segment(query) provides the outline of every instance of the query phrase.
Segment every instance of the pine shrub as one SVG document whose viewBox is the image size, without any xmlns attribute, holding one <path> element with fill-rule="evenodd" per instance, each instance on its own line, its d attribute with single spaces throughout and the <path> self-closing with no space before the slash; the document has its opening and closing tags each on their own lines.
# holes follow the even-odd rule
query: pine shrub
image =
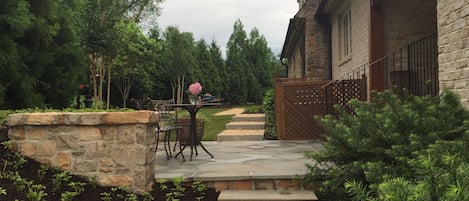
<svg viewBox="0 0 469 201">
<path fill-rule="evenodd" d="M 434 198 L 439 196 L 449 188 L 462 183 L 457 183 L 455 178 L 467 173 L 457 172 L 468 168 L 466 163 L 450 161 L 468 161 L 466 156 L 457 155 L 468 149 L 468 113 L 461 105 L 458 97 L 453 92 L 444 92 L 438 97 L 423 97 L 413 96 L 399 97 L 390 91 L 386 91 L 373 94 L 371 102 L 361 102 L 353 99 L 350 104 L 354 109 L 353 114 L 346 113 L 344 109 L 338 108 L 339 112 L 337 116 L 326 116 L 320 119 L 326 131 L 327 139 L 322 150 L 316 153 L 308 153 L 313 162 L 307 165 L 308 173 L 302 176 L 303 182 L 310 183 L 322 182 L 319 194 L 326 200 L 401 200 L 399 199 L 380 199 L 383 191 L 389 191 L 394 188 L 404 188 L 411 192 L 423 188 L 428 189 L 428 194 L 426 198 Z M 454 168 L 452 175 L 442 176 L 439 171 L 443 171 L 450 166 Z M 448 180 L 446 186 L 440 186 L 440 180 Z M 400 198 L 397 194 L 391 198 Z M 427 181 L 422 184 L 417 181 Z M 400 192 L 407 196 L 407 192 Z"/>
</svg>

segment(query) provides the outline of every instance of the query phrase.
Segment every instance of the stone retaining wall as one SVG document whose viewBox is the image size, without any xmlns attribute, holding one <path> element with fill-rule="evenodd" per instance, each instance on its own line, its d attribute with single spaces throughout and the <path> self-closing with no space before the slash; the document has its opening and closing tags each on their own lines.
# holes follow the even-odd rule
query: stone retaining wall
<svg viewBox="0 0 469 201">
<path fill-rule="evenodd" d="M 150 191 L 154 181 L 155 140 L 154 129 L 158 117 L 155 113 L 148 111 L 140 111 L 136 112 L 119 112 L 71 113 L 33 113 L 13 114 L 9 116 L 8 123 L 10 127 L 9 137 L 13 144 L 14 149 L 24 155 L 41 163 L 59 167 L 64 170 L 69 170 L 71 174 L 88 177 L 96 177 L 99 184 L 106 186 L 125 186 L 138 193 Z"/>
</svg>

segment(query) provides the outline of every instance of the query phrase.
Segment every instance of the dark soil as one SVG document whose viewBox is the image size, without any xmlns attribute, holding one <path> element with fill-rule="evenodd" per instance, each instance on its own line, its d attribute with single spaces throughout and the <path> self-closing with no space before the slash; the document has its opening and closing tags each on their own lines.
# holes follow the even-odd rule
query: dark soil
<svg viewBox="0 0 469 201">
<path fill-rule="evenodd" d="M 68 185 L 74 182 L 77 184 L 80 182 L 84 183 L 83 191 L 72 198 L 67 200 L 86 201 L 98 201 L 105 200 L 104 198 L 108 196 L 112 201 L 119 200 L 146 200 L 165 201 L 167 195 L 174 197 L 178 191 L 174 191 L 175 187 L 172 181 L 155 183 L 153 190 L 149 195 L 136 195 L 119 188 L 104 187 L 95 185 L 93 183 L 76 176 L 71 176 L 69 180 L 65 181 L 60 179 L 54 179 L 62 172 L 53 168 L 47 168 L 44 175 L 37 172 L 41 169 L 41 164 L 31 159 L 26 158 L 25 162 L 18 168 L 14 167 L 20 164 L 19 155 L 5 148 L 4 144 L 0 146 L 0 200 L 4 201 L 25 200 L 36 200 L 29 198 L 41 191 L 47 195 L 37 200 L 54 201 L 60 201 L 64 194 L 72 194 L 78 191 Z M 182 201 L 191 201 L 200 200 L 213 201 L 217 200 L 220 192 L 212 188 L 205 188 L 193 189 L 191 184 L 182 184 L 185 188 L 182 196 L 178 199 Z M 7 134 L 8 129 L 4 128 L 0 128 L 0 142 L 8 141 Z M 34 188 L 37 183 L 46 187 L 44 189 Z M 13 177 L 16 171 L 19 173 L 20 177 Z M 60 181 L 61 185 L 54 185 L 54 181 Z M 6 194 L 2 193 L 2 189 L 5 190 Z M 149 199 L 150 194 L 154 199 Z M 6 160 L 8 162 L 5 167 Z"/>
</svg>

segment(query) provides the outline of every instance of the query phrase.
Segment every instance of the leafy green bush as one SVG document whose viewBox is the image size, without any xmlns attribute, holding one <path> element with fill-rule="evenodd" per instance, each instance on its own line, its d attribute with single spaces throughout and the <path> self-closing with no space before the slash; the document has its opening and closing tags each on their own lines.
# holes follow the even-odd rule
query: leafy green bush
<svg viewBox="0 0 469 201">
<path fill-rule="evenodd" d="M 244 108 L 244 112 L 242 113 L 249 114 L 254 114 L 263 113 L 263 109 L 262 106 L 258 105 L 252 105 L 250 106 L 245 106 Z"/>
<path fill-rule="evenodd" d="M 274 105 L 274 89 L 269 89 L 265 94 L 263 98 L 263 102 L 262 106 L 265 116 L 265 124 L 266 124 L 265 128 L 265 132 L 269 139 L 276 139 L 277 137 L 277 129 L 275 116 Z"/>
<path fill-rule="evenodd" d="M 380 189 L 385 189 L 387 183 L 395 183 L 400 181 L 409 181 L 409 186 L 419 179 L 417 171 L 426 169 L 418 166 L 427 157 L 442 158 L 446 152 L 431 151 L 443 143 L 458 143 L 457 140 L 467 141 L 467 129 L 468 113 L 461 105 L 457 96 L 450 92 L 444 92 L 439 98 L 410 96 L 402 99 L 389 91 L 374 94 L 371 102 L 362 102 L 355 100 L 349 102 L 354 109 L 354 115 L 347 114 L 343 109 L 337 108 L 340 112 L 337 117 L 329 116 L 322 118 L 321 122 L 325 129 L 328 137 L 327 141 L 320 152 L 308 154 L 315 162 L 308 165 L 308 173 L 303 176 L 303 181 L 307 183 L 322 181 L 321 195 L 328 199 L 337 200 L 346 200 L 350 199 L 347 192 L 353 195 L 358 201 L 366 197 L 373 201 Z M 424 171 L 420 176 L 427 175 Z M 441 151 L 446 151 L 442 148 L 437 149 Z M 406 186 L 406 182 L 399 183 Z"/>
</svg>

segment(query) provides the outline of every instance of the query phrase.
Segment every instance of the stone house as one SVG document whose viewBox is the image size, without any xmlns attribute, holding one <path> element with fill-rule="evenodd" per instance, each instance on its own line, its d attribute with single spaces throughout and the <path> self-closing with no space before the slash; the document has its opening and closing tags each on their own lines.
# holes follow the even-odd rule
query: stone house
<svg viewBox="0 0 469 201">
<path fill-rule="evenodd" d="M 309 80 L 341 80 L 365 78 L 367 91 L 374 90 L 382 90 L 396 85 L 400 88 L 406 88 L 416 95 L 436 95 L 445 88 L 455 91 L 459 94 L 465 107 L 469 108 L 469 0 L 394 0 L 390 1 L 382 0 L 298 0 L 300 8 L 297 13 L 290 21 L 281 56 L 282 63 L 287 66 L 288 78 L 301 78 Z"/>
</svg>

